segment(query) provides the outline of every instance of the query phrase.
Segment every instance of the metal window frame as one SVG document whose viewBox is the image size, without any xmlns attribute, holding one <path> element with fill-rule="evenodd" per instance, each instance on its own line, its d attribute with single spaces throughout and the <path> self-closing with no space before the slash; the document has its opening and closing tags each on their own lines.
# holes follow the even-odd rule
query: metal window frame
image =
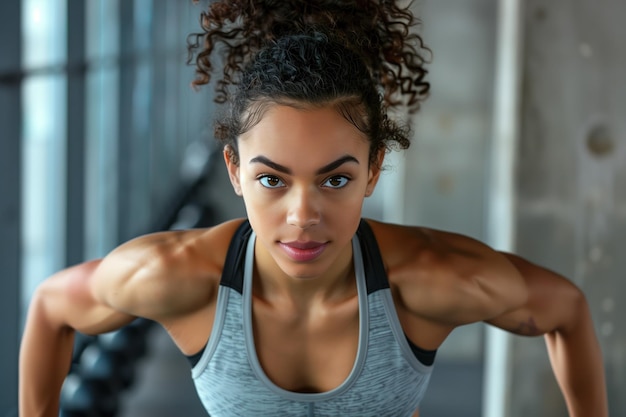
<svg viewBox="0 0 626 417">
<path fill-rule="evenodd" d="M 86 90 L 85 81 L 86 69 L 85 30 L 86 6 L 84 0 L 68 0 L 67 9 L 67 68 L 76 68 L 76 71 L 68 71 L 67 78 L 67 105 L 66 188 L 66 197 L 65 230 L 66 240 L 65 265 L 71 265 L 84 261 L 85 237 L 85 121 L 85 98 Z"/>
<path fill-rule="evenodd" d="M 0 344 L 0 396 L 0 416 L 17 416 L 19 340 L 21 336 L 20 326 L 21 308 L 21 290 L 20 286 L 21 268 L 21 139 L 22 102 L 19 78 L 13 80 L 9 77 L 0 84 L 0 126 L 2 126 L 0 142 L 0 230 L 0 262 L 2 273 L 0 296 L 0 332 L 4 341 Z M 0 2 L 0 39 L 12 39 L 16 41 L 3 43 L 0 59 L 0 72 L 18 73 L 21 63 L 21 45 L 18 41 L 21 37 L 21 2 Z"/>
</svg>

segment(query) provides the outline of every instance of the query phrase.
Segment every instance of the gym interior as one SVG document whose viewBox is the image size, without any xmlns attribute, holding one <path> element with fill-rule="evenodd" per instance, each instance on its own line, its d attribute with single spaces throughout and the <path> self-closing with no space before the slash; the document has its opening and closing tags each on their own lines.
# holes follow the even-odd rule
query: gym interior
<svg viewBox="0 0 626 417">
<path fill-rule="evenodd" d="M 567 276 L 587 294 L 604 357 L 611 415 L 626 417 L 626 325 L 626 303 L 619 301 L 626 293 L 626 151 L 626 3 L 619 0 L 423 0 L 412 2 L 426 43 L 433 51 L 430 69 L 431 95 L 413 119 L 413 144 L 405 154 L 390 154 L 377 191 L 366 203 L 365 217 L 449 230 L 475 237 L 499 249 L 515 252 Z M 0 417 L 17 417 L 18 351 L 25 313 L 34 287 L 48 276 L 66 266 L 102 256 L 122 242 L 142 234 L 162 230 L 207 226 L 245 214 L 241 200 L 233 193 L 212 135 L 212 122 L 221 110 L 212 100 L 213 86 L 192 89 L 193 67 L 187 64 L 186 36 L 197 30 L 201 7 L 188 0 L 12 0 L 0 2 L 0 263 L 3 272 L 0 282 L 0 388 Z M 63 387 L 61 416 L 205 417 L 191 382 L 189 365 L 157 325 L 140 320 L 119 331 L 96 337 L 78 335 L 71 370 Z M 568 415 L 552 372 L 543 339 L 511 336 L 480 323 L 455 330 L 438 353 L 437 366 L 420 412 L 426 417 L 552 417 Z"/>
</svg>

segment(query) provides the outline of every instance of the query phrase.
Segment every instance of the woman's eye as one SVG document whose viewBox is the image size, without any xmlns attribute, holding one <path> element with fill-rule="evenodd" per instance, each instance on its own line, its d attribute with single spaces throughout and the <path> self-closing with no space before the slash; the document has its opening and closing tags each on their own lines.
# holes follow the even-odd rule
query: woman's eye
<svg viewBox="0 0 626 417">
<path fill-rule="evenodd" d="M 331 188 L 335 188 L 335 189 L 344 187 L 349 181 L 348 177 L 342 176 L 335 176 L 326 180 L 323 186 Z"/>
<path fill-rule="evenodd" d="M 284 186 L 284 185 L 283 181 L 279 178 L 275 176 L 270 175 L 266 175 L 259 178 L 261 185 L 267 188 L 279 188 Z"/>
</svg>

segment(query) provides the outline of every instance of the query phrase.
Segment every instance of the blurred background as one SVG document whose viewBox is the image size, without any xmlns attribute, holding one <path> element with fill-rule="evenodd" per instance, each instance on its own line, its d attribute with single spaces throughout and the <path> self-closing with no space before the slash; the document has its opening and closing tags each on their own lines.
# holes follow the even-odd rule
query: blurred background
<svg viewBox="0 0 626 417">
<path fill-rule="evenodd" d="M 419 0 L 411 5 L 423 22 L 419 30 L 433 53 L 429 77 L 433 92 L 413 121 L 414 143 L 408 152 L 390 155 L 378 191 L 366 202 L 365 216 L 393 222 L 428 226 L 470 235 L 503 250 L 513 251 L 568 276 L 587 293 L 604 354 L 612 416 L 626 416 L 626 348 L 625 303 L 619 300 L 626 295 L 626 147 L 626 3 L 619 0 Z M 202 6 L 187 0 L 7 0 L 0 2 L 0 310 L 0 416 L 17 416 L 17 358 L 24 316 L 34 287 L 49 275 L 66 266 L 104 255 L 118 244 L 143 233 L 173 228 L 202 227 L 245 214 L 240 200 L 233 194 L 212 138 L 212 123 L 220 110 L 212 101 L 212 86 L 195 92 L 190 86 L 194 69 L 186 64 L 186 35 L 196 31 Z M 432 382 L 421 410 L 424 417 L 566 416 L 565 407 L 551 371 L 543 339 L 512 337 L 479 324 L 457 329 L 440 350 Z M 124 330 L 96 338 L 78 337 L 72 370 L 63 389 L 63 416 L 205 416 L 193 389 L 189 366 L 159 327 L 139 320 Z"/>
</svg>

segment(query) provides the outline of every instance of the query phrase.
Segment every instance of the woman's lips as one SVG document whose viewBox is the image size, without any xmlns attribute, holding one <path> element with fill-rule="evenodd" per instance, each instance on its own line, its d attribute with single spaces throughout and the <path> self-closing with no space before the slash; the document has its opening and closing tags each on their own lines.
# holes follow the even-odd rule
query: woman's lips
<svg viewBox="0 0 626 417">
<path fill-rule="evenodd" d="M 292 241 L 294 242 L 279 242 L 279 245 L 284 252 L 293 260 L 299 262 L 306 262 L 311 261 L 320 256 L 327 246 L 327 243 L 317 242 L 313 241 L 303 242 Z"/>
</svg>

